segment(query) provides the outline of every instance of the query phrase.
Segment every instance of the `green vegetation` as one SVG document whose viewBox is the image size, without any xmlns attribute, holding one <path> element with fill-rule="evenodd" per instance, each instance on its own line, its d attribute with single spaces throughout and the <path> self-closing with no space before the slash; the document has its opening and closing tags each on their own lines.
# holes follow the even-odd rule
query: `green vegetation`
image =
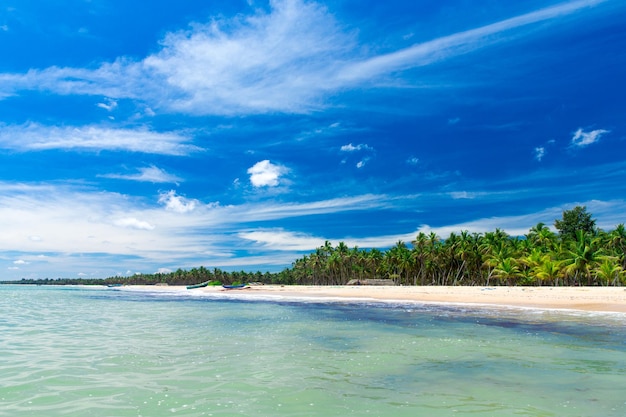
<svg viewBox="0 0 626 417">
<path fill-rule="evenodd" d="M 464 231 L 442 239 L 434 233 L 419 233 L 409 246 L 401 240 L 388 250 L 350 248 L 342 241 L 335 247 L 328 241 L 314 252 L 295 261 L 292 266 L 278 273 L 225 272 L 218 269 L 194 268 L 188 271 L 179 270 L 166 274 L 144 274 L 127 277 L 113 277 L 102 280 L 53 280 L 35 281 L 23 280 L 16 283 L 57 284 L 153 284 L 188 285 L 211 280 L 225 284 L 256 282 L 279 284 L 342 285 L 352 279 L 387 278 L 401 285 L 488 285 L 617 286 L 626 285 L 626 229 L 623 224 L 608 232 L 596 228 L 595 221 L 585 208 L 579 206 L 563 213 L 562 220 L 554 221 L 559 234 L 552 232 L 544 223 L 538 223 L 523 237 L 511 237 L 499 229 L 483 234 Z"/>
<path fill-rule="evenodd" d="M 585 206 L 577 206 L 573 209 L 564 211 L 561 220 L 555 220 L 555 227 L 559 232 L 561 237 L 565 237 L 571 239 L 576 239 L 576 234 L 579 230 L 587 234 L 596 234 L 595 222 L 591 214 L 587 212 Z"/>
<path fill-rule="evenodd" d="M 334 248 L 329 242 L 314 253 L 296 261 L 291 271 L 297 284 L 344 284 L 351 278 L 390 278 L 400 285 L 487 285 L 618 286 L 626 284 L 626 230 L 622 223 L 609 232 L 587 227 L 596 223 L 589 217 L 570 233 L 556 234 L 542 223 L 537 224 L 523 237 L 512 237 L 500 230 L 483 234 L 463 232 L 442 239 L 433 233 L 427 235 L 421 232 L 409 246 L 403 242 L 399 242 L 387 251 L 350 249 L 341 244 Z"/>
</svg>

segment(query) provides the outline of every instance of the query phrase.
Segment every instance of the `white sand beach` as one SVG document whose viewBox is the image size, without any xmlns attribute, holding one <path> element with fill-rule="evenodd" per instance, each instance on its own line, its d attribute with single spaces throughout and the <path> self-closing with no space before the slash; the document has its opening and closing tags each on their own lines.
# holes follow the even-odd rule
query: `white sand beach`
<svg viewBox="0 0 626 417">
<path fill-rule="evenodd" d="M 291 298 L 341 298 L 383 300 L 388 301 L 410 301 L 434 303 L 452 303 L 524 307 L 548 309 L 565 309 L 604 312 L 619 312 L 626 313 L 626 287 L 506 287 L 418 286 L 297 286 L 259 285 L 236 289 L 225 289 L 221 287 L 210 287 L 188 290 L 183 287 L 148 287 L 152 289 L 196 291 L 208 293 L 227 292 L 234 296 L 239 293 L 247 297 L 255 295 L 264 296 L 281 296 Z"/>
</svg>

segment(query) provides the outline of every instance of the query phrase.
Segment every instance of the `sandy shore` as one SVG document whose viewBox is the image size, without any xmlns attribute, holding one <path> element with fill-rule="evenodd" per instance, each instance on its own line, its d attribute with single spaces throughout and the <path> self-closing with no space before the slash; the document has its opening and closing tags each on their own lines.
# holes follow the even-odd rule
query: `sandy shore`
<svg viewBox="0 0 626 417">
<path fill-rule="evenodd" d="M 148 287 L 152 289 L 195 291 L 207 293 L 216 293 L 225 292 L 233 296 L 240 294 L 247 296 L 273 296 L 289 298 L 341 298 L 395 301 L 409 301 L 435 303 L 453 303 L 525 307 L 547 309 L 565 309 L 604 312 L 617 312 L 626 313 L 626 287 L 458 287 L 440 287 L 432 286 L 418 287 L 368 286 L 293 286 L 262 285 L 228 290 L 221 287 L 210 287 L 188 290 L 183 287 Z"/>
</svg>

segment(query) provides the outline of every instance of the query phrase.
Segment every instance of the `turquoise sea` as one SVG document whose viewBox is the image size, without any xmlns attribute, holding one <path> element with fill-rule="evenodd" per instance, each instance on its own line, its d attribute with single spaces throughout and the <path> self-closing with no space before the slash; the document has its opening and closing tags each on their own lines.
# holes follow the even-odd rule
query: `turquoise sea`
<svg viewBox="0 0 626 417">
<path fill-rule="evenodd" d="M 242 299 L 230 296 L 131 291 L 124 289 L 0 285 L 0 417 L 63 417 L 262 416 L 592 416 L 626 416 L 626 314 L 598 314 L 514 309 L 506 310 L 462 306 L 355 302 L 296 301 L 287 299 Z"/>
</svg>

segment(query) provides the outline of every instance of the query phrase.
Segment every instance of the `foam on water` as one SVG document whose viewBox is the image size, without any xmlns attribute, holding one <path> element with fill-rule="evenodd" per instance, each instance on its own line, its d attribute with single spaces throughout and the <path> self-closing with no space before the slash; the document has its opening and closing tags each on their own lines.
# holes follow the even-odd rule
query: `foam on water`
<svg viewBox="0 0 626 417">
<path fill-rule="evenodd" d="M 624 416 L 626 409 L 622 395 L 626 370 L 626 330 L 621 318 L 570 314 L 561 312 L 515 310 L 503 316 L 502 310 L 462 306 L 350 301 L 275 299 L 251 300 L 230 294 L 204 296 L 173 292 L 143 293 L 112 290 L 9 286 L 0 288 L 0 417 L 112 416 L 334 416 L 357 415 L 387 416 L 512 415 L 535 416 Z"/>
</svg>

